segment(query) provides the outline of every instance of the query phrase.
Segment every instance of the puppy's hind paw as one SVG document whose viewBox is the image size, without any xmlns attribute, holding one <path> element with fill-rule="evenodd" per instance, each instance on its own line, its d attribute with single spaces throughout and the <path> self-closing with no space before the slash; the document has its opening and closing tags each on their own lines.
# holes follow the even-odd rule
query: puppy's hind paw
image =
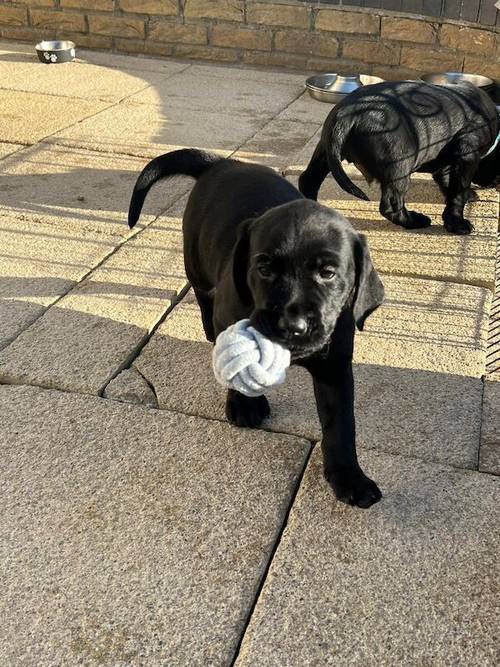
<svg viewBox="0 0 500 667">
<path fill-rule="evenodd" d="M 474 227 L 470 221 L 462 217 L 456 216 L 450 216 L 445 218 L 444 219 L 444 226 L 447 231 L 453 234 L 462 235 L 467 235 L 471 233 L 474 229 Z"/>
<path fill-rule="evenodd" d="M 247 397 L 233 390 L 229 390 L 226 402 L 226 417 L 231 424 L 241 427 L 253 428 L 257 428 L 261 425 L 265 418 L 270 415 L 270 406 L 265 396 L 252 397 Z"/>
<path fill-rule="evenodd" d="M 413 211 L 409 211 L 408 219 L 404 226 L 407 229 L 415 229 L 426 228 L 431 225 L 431 219 L 427 216 L 423 214 Z"/>
<path fill-rule="evenodd" d="M 325 471 L 325 476 L 331 485 L 338 500 L 347 504 L 365 509 L 376 503 L 382 498 L 382 494 L 376 483 L 368 477 L 361 471 L 342 476 L 331 474 Z"/>
</svg>

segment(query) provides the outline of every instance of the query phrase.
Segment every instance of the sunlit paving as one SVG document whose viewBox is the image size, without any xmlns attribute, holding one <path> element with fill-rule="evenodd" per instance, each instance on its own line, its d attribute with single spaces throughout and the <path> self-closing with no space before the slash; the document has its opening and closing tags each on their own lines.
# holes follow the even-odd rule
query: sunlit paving
<svg viewBox="0 0 500 667">
<path fill-rule="evenodd" d="M 262 237 L 250 236 L 270 187 L 255 189 L 252 219 L 232 244 L 229 260 L 214 264 L 227 239 L 208 232 L 204 198 L 188 199 L 195 184 L 186 161 L 171 179 L 146 172 L 143 190 L 135 183 L 150 160 L 167 152 L 194 148 L 224 158 L 266 165 L 288 193 L 309 164 L 331 105 L 312 99 L 303 86 L 313 53 L 299 52 L 301 69 L 271 70 L 243 63 L 202 63 L 180 57 L 143 57 L 81 49 L 73 62 L 45 67 L 30 44 L 0 42 L 0 514 L 1 666 L 67 666 L 365 667 L 493 667 L 498 664 L 498 628 L 500 423 L 499 188 L 473 186 L 478 198 L 465 204 L 465 217 L 474 226 L 471 234 L 451 234 L 443 225 L 444 198 L 430 174 L 412 173 L 405 206 L 430 218 L 430 227 L 409 230 L 380 215 L 381 188 L 344 160 L 347 178 L 370 197 L 367 202 L 347 192 L 329 173 L 319 191 L 318 203 L 348 219 L 354 231 L 325 235 L 318 257 L 334 239 L 338 266 L 347 237 L 352 258 L 344 263 L 355 274 L 338 318 L 349 317 L 351 335 L 363 286 L 376 274 L 385 287 L 383 302 L 371 294 L 352 348 L 332 330 L 310 359 L 288 337 L 292 360 L 284 383 L 266 391 L 271 413 L 247 429 L 233 424 L 227 389 L 215 381 L 209 328 L 218 330 L 234 304 L 228 295 L 208 324 L 202 317 L 200 298 L 222 294 L 227 279 L 254 289 Z M 361 468 L 381 487 L 382 499 L 343 495 L 323 475 L 323 455 L 330 439 L 351 437 L 344 412 L 356 413 L 356 440 Z M 354 406 L 341 402 L 324 377 L 336 346 L 343 346 L 332 371 L 343 378 L 345 358 L 353 356 Z M 221 185 L 217 216 L 242 206 L 242 196 Z M 136 226 L 127 224 L 133 187 L 145 200 Z M 142 11 L 169 17 L 175 2 L 144 2 Z M 199 231 L 182 233 L 187 201 L 200 219 Z M 260 322 L 241 297 L 233 319 Z M 194 291 L 197 268 L 220 281 Z M 362 247 L 357 233 L 364 234 L 369 249 L 361 261 L 351 247 Z M 372 44 L 372 24 L 364 17 L 362 43 Z M 262 11 L 271 3 L 245 3 L 247 13 Z M 259 279 L 275 280 L 269 257 Z M 231 18 L 241 2 L 218 3 Z M 281 3 L 312 12 L 319 3 Z M 207 184 L 214 166 L 194 174 Z M 267 343 L 277 345 L 270 323 Z M 183 252 L 195 257 L 190 271 Z M 192 13 L 205 3 L 190 0 Z M 131 3 L 120 3 L 119 20 Z M 198 263 L 193 249 L 204 243 Z M 286 8 L 280 21 L 293 20 Z M 190 24 L 168 23 L 186 31 Z M 139 23 L 142 12 L 129 10 Z"/>
</svg>

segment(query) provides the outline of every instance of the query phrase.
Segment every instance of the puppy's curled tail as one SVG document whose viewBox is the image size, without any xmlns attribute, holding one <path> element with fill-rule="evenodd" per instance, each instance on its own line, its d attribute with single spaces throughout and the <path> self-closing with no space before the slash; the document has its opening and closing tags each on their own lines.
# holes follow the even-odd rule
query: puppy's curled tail
<svg viewBox="0 0 500 667">
<path fill-rule="evenodd" d="M 131 229 L 138 221 L 146 197 L 152 186 L 159 180 L 177 175 L 186 175 L 197 179 L 204 171 L 224 158 L 195 149 L 181 149 L 161 155 L 155 158 L 146 165 L 137 179 L 130 202 L 128 216 L 128 224 Z"/>
<path fill-rule="evenodd" d="M 341 163 L 342 148 L 352 128 L 352 120 L 348 118 L 336 116 L 334 121 L 324 130 L 321 140 L 326 149 L 326 156 L 329 169 L 335 179 L 344 190 L 357 197 L 364 200 L 369 201 L 369 197 L 358 187 L 354 184 L 345 172 Z"/>
</svg>

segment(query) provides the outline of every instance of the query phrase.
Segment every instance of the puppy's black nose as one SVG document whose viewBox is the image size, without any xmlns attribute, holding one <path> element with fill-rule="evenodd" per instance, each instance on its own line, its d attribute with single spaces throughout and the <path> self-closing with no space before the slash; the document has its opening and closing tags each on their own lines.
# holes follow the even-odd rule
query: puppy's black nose
<svg viewBox="0 0 500 667">
<path fill-rule="evenodd" d="M 279 320 L 278 325 L 281 331 L 283 331 L 286 335 L 291 337 L 296 336 L 303 336 L 307 332 L 308 328 L 308 324 L 306 319 L 302 317 L 290 317 L 282 316 Z"/>
</svg>

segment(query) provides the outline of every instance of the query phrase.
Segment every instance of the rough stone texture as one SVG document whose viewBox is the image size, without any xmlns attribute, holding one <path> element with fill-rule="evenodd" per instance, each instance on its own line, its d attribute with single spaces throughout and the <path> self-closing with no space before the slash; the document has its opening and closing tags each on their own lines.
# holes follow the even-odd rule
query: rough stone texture
<svg viewBox="0 0 500 667">
<path fill-rule="evenodd" d="M 309 12 L 307 7 L 293 5 L 273 4 L 254 2 L 247 5 L 246 12 L 246 19 L 248 23 L 254 23 L 266 26 L 273 25 L 309 29 Z"/>
<path fill-rule="evenodd" d="M 363 453 L 362 459 L 365 469 L 380 485 L 385 498 L 366 513 L 335 502 L 333 494 L 322 477 L 320 451 L 316 448 L 295 502 L 286 529 L 244 639 L 236 666 L 282 667 L 286 665 L 342 666 L 379 665 L 394 667 L 407 663 L 409 655 L 414 665 L 453 665 L 459 667 L 490 667 L 498 662 L 498 644 L 494 628 L 498 622 L 498 581 L 500 576 L 498 550 L 500 518 L 498 500 L 500 481 L 495 477 L 382 454 Z"/>
<path fill-rule="evenodd" d="M 21 161 L 16 154 L 2 161 L 2 196 L 0 206 L 0 214 L 4 220 L 35 222 L 50 226 L 56 235 L 62 236 L 60 230 L 65 229 L 69 240 L 74 233 L 90 232 L 94 234 L 96 244 L 104 237 L 127 237 L 130 233 L 127 223 L 128 206 L 135 181 L 146 163 L 144 159 L 123 155 L 44 144 L 23 150 Z M 139 222 L 139 228 L 150 222 L 159 214 L 170 206 L 185 192 L 191 188 L 191 182 L 185 177 L 157 184 L 148 195 Z"/>
<path fill-rule="evenodd" d="M 158 402 L 154 391 L 151 386 L 139 372 L 134 368 L 130 368 L 122 371 L 106 387 L 103 393 L 103 397 L 122 402 L 144 405 L 153 408 L 158 408 Z"/>
<path fill-rule="evenodd" d="M 125 12 L 146 14 L 163 15 L 176 16 L 178 12 L 178 5 L 177 0 L 120 0 L 120 9 Z"/>
<path fill-rule="evenodd" d="M 381 38 L 399 41 L 406 41 L 416 43 L 434 43 L 436 40 L 437 30 L 437 26 L 428 22 L 397 17 L 382 17 L 381 32 Z"/>
<path fill-rule="evenodd" d="M 317 14 L 315 24 L 315 29 L 347 33 L 357 33 L 376 34 L 379 32 L 380 20 L 379 16 L 367 13 L 349 12 L 324 9 L 320 9 Z"/>
<path fill-rule="evenodd" d="M 385 304 L 368 318 L 364 332 L 356 339 L 355 360 L 360 363 L 429 371 L 462 376 L 481 377 L 484 372 L 489 310 L 491 303 L 491 292 L 486 289 L 467 285 L 384 275 L 383 280 L 386 291 Z"/>
<path fill-rule="evenodd" d="M 400 55 L 400 47 L 394 44 L 360 40 L 352 40 L 348 39 L 343 41 L 343 49 L 342 54 L 343 58 L 359 61 L 363 63 L 389 65 L 394 65 L 398 64 Z"/>
<path fill-rule="evenodd" d="M 332 106 L 313 99 L 307 92 L 305 92 L 285 108 L 277 117 L 277 119 L 290 120 L 301 122 L 306 124 L 315 123 L 322 126 Z M 301 159 L 301 171 L 305 168 L 319 139 L 321 128 L 314 134 L 314 141 L 312 139 L 303 146 L 301 151 L 297 155 L 297 159 Z"/>
<path fill-rule="evenodd" d="M 35 93 L 76 98 L 95 99 L 112 102 L 117 101 L 150 86 L 156 87 L 165 76 L 156 72 L 128 72 L 86 63 L 84 67 L 80 62 L 60 64 L 56 67 L 46 67 L 42 77 L 40 73 L 40 63 L 35 62 L 27 69 L 23 69 L 23 75 L 9 80 L 9 88 Z M 55 106 L 51 98 L 51 107 Z"/>
<path fill-rule="evenodd" d="M 479 468 L 481 471 L 488 472 L 500 475 L 500 383 L 486 379 L 484 385 L 483 411 L 481 429 L 481 441 L 479 457 Z"/>
<path fill-rule="evenodd" d="M 33 144 L 57 131 L 92 115 L 106 108 L 108 104 L 99 100 L 68 99 L 62 104 L 52 96 L 9 90 L 3 90 L 0 99 L 0 116 L 10 121 L 3 123 L 0 133 L 0 138 L 4 141 L 23 144 Z"/>
<path fill-rule="evenodd" d="M 495 36 L 493 32 L 465 27 L 452 24 L 445 24 L 441 26 L 439 37 L 440 45 L 453 49 L 459 49 L 462 51 L 469 52 L 476 55 L 481 54 L 488 56 L 492 54 L 496 48 L 495 41 Z"/>
<path fill-rule="evenodd" d="M 168 308 L 172 297 L 185 286 L 182 252 L 182 236 L 178 228 L 179 221 L 176 216 L 169 226 L 168 219 L 163 219 L 161 226 L 147 229 L 120 248 L 55 306 L 23 333 L 0 354 L 0 381 L 18 384 L 24 383 L 73 391 L 96 394 L 127 361 Z"/>
<path fill-rule="evenodd" d="M 249 115 L 203 111 L 180 105 L 163 107 L 160 100 L 158 105 L 136 103 L 127 101 L 116 107 L 59 133 L 51 138 L 51 143 L 82 147 L 97 150 L 129 154 L 151 158 L 163 153 L 183 147 L 197 147 L 227 155 L 256 133 L 265 122 L 263 118 L 256 118 Z"/>
<path fill-rule="evenodd" d="M 463 60 L 463 55 L 459 52 L 454 53 L 441 51 L 437 49 L 421 46 L 411 46 L 403 45 L 401 52 L 401 56 L 400 65 L 405 68 L 409 68 L 419 71 L 435 72 L 450 71 L 461 71 Z"/>
<path fill-rule="evenodd" d="M 282 110 L 298 96 L 302 90 L 303 82 L 286 81 L 277 83 L 271 87 L 262 83 L 269 81 L 268 77 L 259 77 L 256 72 L 252 78 L 240 77 L 236 88 L 234 77 L 212 74 L 212 68 L 205 68 L 205 72 L 193 67 L 172 77 L 156 86 L 132 96 L 130 101 L 143 104 L 163 105 L 165 109 L 176 108 L 205 111 L 212 113 L 241 114 L 256 118 L 269 118 Z"/>
<path fill-rule="evenodd" d="M 310 445 L 290 436 L 242 431 L 217 423 L 119 404 L 111 401 L 22 387 L 0 387 L 3 510 L 0 526 L 5 588 L 0 603 L 3 622 L 0 651 L 6 664 L 72 666 L 76 664 L 136 664 L 180 666 L 229 665 L 302 470 Z"/>
<path fill-rule="evenodd" d="M 286 120 L 282 120 L 278 118 L 271 121 L 254 137 L 245 143 L 233 156 L 234 158 L 252 161 L 272 167 L 282 169 L 293 160 L 293 156 L 298 152 L 319 126 L 311 122 L 307 124 Z"/>
<path fill-rule="evenodd" d="M 243 21 L 244 17 L 244 3 L 240 0 L 212 0 L 208 3 L 204 0 L 187 0 L 184 4 L 184 16 L 188 18 L 212 18 L 233 21 Z"/>
<path fill-rule="evenodd" d="M 211 43 L 218 46 L 270 51 L 272 44 L 272 35 L 271 31 L 261 30 L 256 30 L 251 28 L 235 27 L 231 25 L 218 24 L 213 27 L 211 35 Z"/>
<path fill-rule="evenodd" d="M 0 9 L 0 26 L 24 26 L 27 22 L 27 9 L 22 7 L 14 7 L 2 6 Z"/>
<path fill-rule="evenodd" d="M 90 32 L 117 37 L 123 37 L 144 38 L 145 34 L 144 21 L 139 19 L 134 18 L 127 16 L 120 17 L 116 16 L 98 15 L 90 15 L 88 18 Z"/>
<path fill-rule="evenodd" d="M 13 153 L 14 153 L 24 148 L 23 144 L 4 143 L 0 143 L 0 159 L 2 159 Z"/>
<path fill-rule="evenodd" d="M 85 230 L 76 229 L 70 234 L 64 229 L 27 221 L 3 219 L 0 230 L 1 259 L 0 264 L 0 348 L 4 347 L 16 337 L 19 333 L 33 322 L 56 300 L 71 289 L 94 266 L 106 256 L 121 239 L 110 236 L 99 238 Z"/>
<path fill-rule="evenodd" d="M 194 44 L 207 44 L 207 30 L 206 26 L 200 25 L 188 25 L 173 23 L 168 23 L 162 20 L 153 20 L 149 22 L 148 35 L 153 40 L 157 41 L 176 42 Z"/>
<path fill-rule="evenodd" d="M 311 56 L 336 57 L 338 53 L 338 40 L 331 35 L 318 33 L 311 33 L 295 30 L 278 30 L 275 35 L 274 48 L 278 51 L 284 51 L 292 53 L 304 54 Z"/>
<path fill-rule="evenodd" d="M 356 390 L 357 438 L 359 447 L 380 450 L 471 468 L 476 466 L 481 416 L 482 384 L 480 379 L 415 370 L 358 364 L 355 368 Z M 225 390 L 215 382 L 211 364 L 212 344 L 206 343 L 197 305 L 190 294 L 175 309 L 158 330 L 133 364 L 155 389 L 160 408 L 211 418 L 224 420 Z M 318 441 L 321 435 L 310 377 L 304 369 L 294 367 L 289 370 L 286 384 L 269 393 L 272 415 L 262 426 L 267 430 L 294 434 Z"/>
<path fill-rule="evenodd" d="M 105 52 L 91 51 L 83 50 L 78 50 L 77 57 L 79 62 L 103 66 L 107 68 L 117 68 L 123 71 L 130 71 L 161 72 L 167 74 L 172 74 L 187 69 L 191 66 L 186 62 L 153 58 L 130 56 Z"/>
<path fill-rule="evenodd" d="M 55 12 L 50 10 L 40 9 L 30 9 L 31 23 L 36 29 L 47 29 L 61 31 L 69 31 L 78 33 L 82 33 L 86 32 L 86 26 L 85 17 L 83 14 L 65 11 L 63 12 Z"/>
</svg>

